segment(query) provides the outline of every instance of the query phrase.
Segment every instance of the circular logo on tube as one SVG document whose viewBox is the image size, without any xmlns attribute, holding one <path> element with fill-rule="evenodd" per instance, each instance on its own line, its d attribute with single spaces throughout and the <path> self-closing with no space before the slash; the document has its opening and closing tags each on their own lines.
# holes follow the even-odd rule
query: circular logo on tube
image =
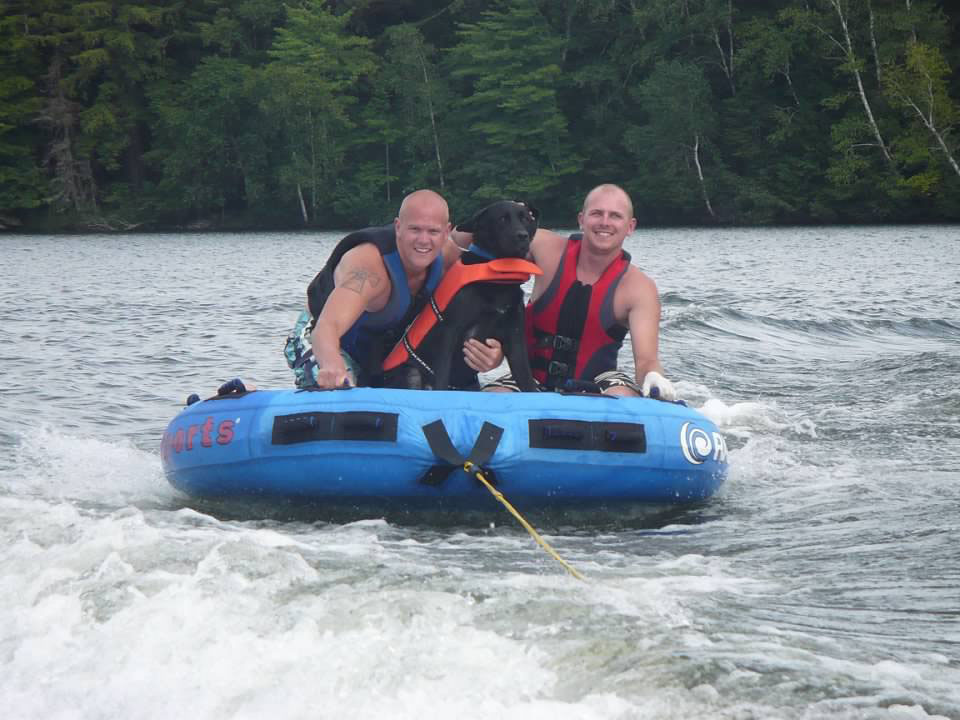
<svg viewBox="0 0 960 720">
<path fill-rule="evenodd" d="M 682 425 L 680 432 L 680 439 L 681 449 L 686 460 L 692 464 L 702 464 L 714 452 L 714 444 L 710 435 L 702 429 L 691 425 L 689 421 Z"/>
</svg>

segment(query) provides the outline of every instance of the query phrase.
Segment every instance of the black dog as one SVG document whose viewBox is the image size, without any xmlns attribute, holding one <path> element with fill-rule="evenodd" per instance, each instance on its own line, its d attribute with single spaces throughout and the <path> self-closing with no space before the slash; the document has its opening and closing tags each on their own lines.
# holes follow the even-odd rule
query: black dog
<svg viewBox="0 0 960 720">
<path fill-rule="evenodd" d="M 436 290 L 433 303 L 424 309 L 385 363 L 386 385 L 394 387 L 441 390 L 476 383 L 476 373 L 463 361 L 462 348 L 465 340 L 495 338 L 500 342 L 514 378 L 522 391 L 536 391 L 525 341 L 525 311 L 521 284 L 533 273 L 539 274 L 537 267 L 525 262 L 526 270 L 516 268 L 499 279 L 481 280 L 462 286 L 442 308 L 444 283 Z M 456 229 L 473 234 L 473 243 L 460 259 L 465 267 L 489 263 L 487 268 L 458 268 L 457 263 L 447 271 L 444 282 L 462 273 L 487 272 L 512 263 L 497 263 L 498 258 L 515 258 L 513 265 L 525 265 L 518 260 L 527 256 L 537 225 L 537 211 L 519 202 L 501 201 L 488 206 Z M 422 338 L 416 338 L 420 322 L 423 328 L 432 325 Z M 395 367 L 402 357 L 403 365 Z"/>
</svg>

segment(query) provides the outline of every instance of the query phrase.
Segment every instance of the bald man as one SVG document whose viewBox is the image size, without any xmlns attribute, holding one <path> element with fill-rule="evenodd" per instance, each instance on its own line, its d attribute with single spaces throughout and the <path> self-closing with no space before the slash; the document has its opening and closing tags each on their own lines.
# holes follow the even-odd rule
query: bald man
<svg viewBox="0 0 960 720">
<path fill-rule="evenodd" d="M 333 388 L 360 385 L 379 385 L 382 380 L 381 364 L 410 322 L 426 303 L 442 276 L 446 264 L 443 253 L 451 231 L 447 202 L 438 194 L 429 190 L 418 190 L 405 197 L 393 224 L 353 232 L 340 241 L 307 289 L 307 306 L 288 337 L 285 354 L 298 387 Z M 472 339 L 464 348 L 464 358 L 472 369 L 482 371 L 496 367 L 502 357 L 499 347 L 489 347 Z M 452 380 L 460 387 L 476 386 L 476 374 Z"/>
<path fill-rule="evenodd" d="M 563 389 L 571 380 L 595 383 L 604 393 L 631 396 L 641 395 L 673 401 L 678 397 L 675 388 L 665 376 L 658 355 L 661 306 L 655 282 L 630 261 L 630 255 L 623 250 L 624 239 L 637 227 L 629 194 L 615 184 L 598 185 L 587 194 L 578 217 L 579 233 L 566 237 L 545 229 L 538 230 L 531 244 L 530 257 L 544 272 L 536 278 L 527 312 L 527 344 L 535 377 L 544 389 Z M 633 377 L 617 368 L 617 355 L 629 331 L 635 368 Z M 485 387 L 490 390 L 516 390 L 515 384 L 508 375 Z M 454 241 L 463 245 L 468 237 L 457 231 Z"/>
</svg>

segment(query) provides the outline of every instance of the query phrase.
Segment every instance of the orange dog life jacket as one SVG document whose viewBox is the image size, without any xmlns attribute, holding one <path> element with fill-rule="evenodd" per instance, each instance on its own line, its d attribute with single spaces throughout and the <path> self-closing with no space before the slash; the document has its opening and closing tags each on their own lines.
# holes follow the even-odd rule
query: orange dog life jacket
<svg viewBox="0 0 960 720">
<path fill-rule="evenodd" d="M 385 372 L 397 367 L 408 360 L 433 327 L 443 319 L 443 312 L 460 289 L 475 282 L 489 282 L 505 284 L 521 284 L 529 280 L 531 275 L 542 275 L 541 269 L 533 263 L 521 258 L 496 258 L 487 262 L 467 265 L 459 260 L 447 270 L 433 294 L 428 305 L 423 308 L 407 329 L 401 339 L 383 362 L 382 368 Z"/>
</svg>

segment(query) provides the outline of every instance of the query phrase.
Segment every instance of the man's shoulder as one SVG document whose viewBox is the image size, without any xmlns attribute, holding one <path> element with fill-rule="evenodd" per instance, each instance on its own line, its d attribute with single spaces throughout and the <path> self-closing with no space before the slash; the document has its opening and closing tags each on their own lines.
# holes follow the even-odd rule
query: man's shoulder
<svg viewBox="0 0 960 720">
<path fill-rule="evenodd" d="M 338 266 L 342 268 L 347 265 L 354 265 L 359 264 L 380 267 L 384 266 L 383 256 L 377 244 L 372 242 L 361 242 L 354 245 L 344 253 Z"/>
<path fill-rule="evenodd" d="M 538 228 L 534 236 L 534 242 L 540 242 L 544 244 L 567 244 L 568 236 L 549 229 L 542 228 Z"/>
<path fill-rule="evenodd" d="M 535 262 L 539 259 L 541 261 L 552 258 L 563 252 L 569 237 L 547 229 L 539 228 L 537 231 L 531 244 L 531 255 Z"/>
<path fill-rule="evenodd" d="M 351 232 L 340 241 L 339 246 L 342 257 L 348 258 L 364 257 L 375 254 L 382 255 L 394 249 L 396 240 L 394 228 L 391 224 L 382 226 L 369 227 Z"/>
<path fill-rule="evenodd" d="M 623 276 L 618 289 L 622 289 L 625 292 L 642 294 L 657 293 L 657 287 L 655 281 L 635 264 L 631 262 Z"/>
<path fill-rule="evenodd" d="M 364 244 L 364 243 L 375 244 L 381 243 L 387 241 L 395 240 L 395 231 L 393 223 L 385 225 L 368 227 L 353 231 L 344 236 L 341 242 L 353 245 Z"/>
</svg>

